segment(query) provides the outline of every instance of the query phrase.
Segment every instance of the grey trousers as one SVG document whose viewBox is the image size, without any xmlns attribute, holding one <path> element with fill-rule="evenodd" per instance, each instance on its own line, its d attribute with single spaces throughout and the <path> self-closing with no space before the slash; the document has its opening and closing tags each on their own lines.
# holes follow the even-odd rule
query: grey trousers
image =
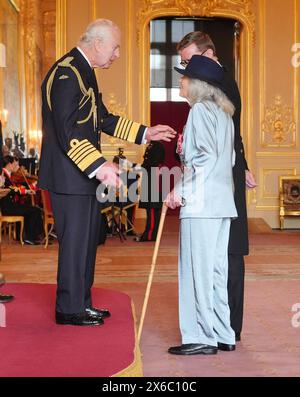
<svg viewBox="0 0 300 397">
<path fill-rule="evenodd" d="M 188 218 L 181 219 L 180 234 L 179 279 L 179 315 L 182 344 L 197 343 L 217 346 L 217 342 L 228 344 L 235 344 L 235 334 L 230 325 L 230 311 L 228 303 L 227 281 L 228 277 L 228 244 L 230 224 L 231 220 L 227 218 L 208 219 L 202 218 Z"/>
</svg>

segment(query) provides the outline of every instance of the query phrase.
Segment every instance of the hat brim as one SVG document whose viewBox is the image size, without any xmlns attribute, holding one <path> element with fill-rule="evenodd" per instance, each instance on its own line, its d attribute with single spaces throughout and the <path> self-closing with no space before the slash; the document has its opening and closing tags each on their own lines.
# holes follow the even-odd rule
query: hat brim
<svg viewBox="0 0 300 397">
<path fill-rule="evenodd" d="M 185 69 L 180 68 L 176 67 L 173 68 L 179 73 L 190 78 L 195 79 L 206 82 L 207 83 L 220 89 L 223 91 L 222 83 L 214 81 L 199 77 L 196 76 L 190 73 Z"/>
<path fill-rule="evenodd" d="M 183 75 L 185 75 L 189 77 L 191 77 L 186 71 L 186 69 L 178 68 L 179 67 L 174 67 L 175 70 L 179 73 Z"/>
</svg>

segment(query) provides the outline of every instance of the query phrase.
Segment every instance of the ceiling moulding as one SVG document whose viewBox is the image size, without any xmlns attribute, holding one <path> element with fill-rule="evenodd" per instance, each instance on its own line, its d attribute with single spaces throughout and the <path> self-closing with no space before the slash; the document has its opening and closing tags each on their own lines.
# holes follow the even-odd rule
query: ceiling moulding
<svg viewBox="0 0 300 397">
<path fill-rule="evenodd" d="M 241 21 L 249 29 L 252 39 L 253 46 L 255 42 L 255 16 L 253 10 L 253 0 L 141 0 L 137 15 L 137 39 L 139 44 L 141 33 L 141 29 L 153 19 L 164 16 L 184 16 L 223 17 L 229 17 Z"/>
</svg>

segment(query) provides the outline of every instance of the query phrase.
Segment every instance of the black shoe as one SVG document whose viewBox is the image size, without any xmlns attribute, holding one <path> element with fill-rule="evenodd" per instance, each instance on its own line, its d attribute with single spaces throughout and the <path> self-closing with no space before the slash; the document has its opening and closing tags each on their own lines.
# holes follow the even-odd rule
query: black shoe
<svg viewBox="0 0 300 397">
<path fill-rule="evenodd" d="M 111 313 L 106 309 L 98 309 L 91 307 L 87 308 L 86 307 L 85 311 L 87 314 L 93 317 L 100 318 L 107 318 L 111 316 Z"/>
<path fill-rule="evenodd" d="M 224 351 L 234 351 L 236 348 L 236 346 L 231 344 L 218 343 L 218 349 Z"/>
<path fill-rule="evenodd" d="M 237 341 L 241 341 L 241 334 L 239 333 L 235 333 L 235 340 Z"/>
<path fill-rule="evenodd" d="M 8 295 L 6 295 L 0 294 L 0 302 L 1 304 L 11 302 L 14 298 L 14 296 Z"/>
<path fill-rule="evenodd" d="M 98 326 L 104 324 L 103 318 L 99 318 L 93 317 L 86 313 L 84 314 L 65 314 L 57 312 L 56 313 L 56 323 L 59 324 L 67 325 L 88 326 Z"/>
<path fill-rule="evenodd" d="M 25 239 L 24 242 L 26 245 L 35 245 L 35 242 L 31 240 Z"/>
<path fill-rule="evenodd" d="M 170 354 L 183 355 L 192 355 L 201 354 L 208 355 L 217 354 L 218 350 L 217 347 L 212 346 L 203 344 L 182 344 L 181 346 L 177 346 L 169 348 L 168 351 Z"/>
<path fill-rule="evenodd" d="M 24 242 L 26 245 L 41 245 L 42 243 L 42 241 L 36 240 L 31 240 L 25 239 Z"/>
<path fill-rule="evenodd" d="M 139 242 L 152 242 L 157 240 L 155 239 L 150 239 L 150 240 L 145 238 L 141 236 L 138 236 L 134 238 L 134 241 Z"/>
<path fill-rule="evenodd" d="M 128 232 L 125 234 L 128 236 L 136 236 L 136 233 L 132 230 Z"/>
</svg>

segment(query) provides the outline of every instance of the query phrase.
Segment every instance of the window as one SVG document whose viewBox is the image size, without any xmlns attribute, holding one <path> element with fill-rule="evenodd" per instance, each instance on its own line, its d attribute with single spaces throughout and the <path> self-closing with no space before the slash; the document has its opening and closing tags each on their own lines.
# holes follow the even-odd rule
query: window
<svg viewBox="0 0 300 397">
<path fill-rule="evenodd" d="M 169 101 L 178 102 L 183 102 L 187 101 L 179 96 L 179 85 L 180 75 L 172 68 L 175 66 L 180 66 L 180 57 L 177 53 L 176 47 L 178 43 L 187 33 L 198 30 L 205 31 L 210 35 L 216 46 L 218 54 L 221 60 L 225 62 L 227 68 L 234 75 L 234 52 L 233 48 L 234 42 L 235 20 L 220 18 L 166 18 L 160 19 L 152 20 L 150 24 L 151 49 L 150 56 L 151 79 L 150 92 L 150 98 L 151 102 Z"/>
</svg>

